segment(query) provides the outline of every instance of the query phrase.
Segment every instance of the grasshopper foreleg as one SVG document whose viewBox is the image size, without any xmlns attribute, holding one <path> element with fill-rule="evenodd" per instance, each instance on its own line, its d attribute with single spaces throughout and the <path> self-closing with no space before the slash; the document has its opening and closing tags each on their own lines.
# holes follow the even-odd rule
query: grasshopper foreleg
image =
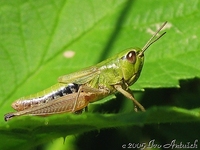
<svg viewBox="0 0 200 150">
<path fill-rule="evenodd" d="M 130 92 L 129 88 L 128 91 L 124 90 L 121 85 L 114 85 L 115 89 L 119 92 L 123 94 L 125 96 L 133 101 L 136 107 L 134 107 L 134 110 L 137 111 L 137 107 L 138 107 L 142 110 L 140 111 L 145 111 L 145 109 L 134 97 Z"/>
</svg>

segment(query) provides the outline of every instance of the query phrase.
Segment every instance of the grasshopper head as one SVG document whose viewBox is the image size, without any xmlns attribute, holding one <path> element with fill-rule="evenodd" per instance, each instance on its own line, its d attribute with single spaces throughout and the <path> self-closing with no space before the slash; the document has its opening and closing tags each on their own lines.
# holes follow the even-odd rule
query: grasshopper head
<svg viewBox="0 0 200 150">
<path fill-rule="evenodd" d="M 120 67 L 122 68 L 122 75 L 124 80 L 129 86 L 136 82 L 140 75 L 141 70 L 142 70 L 144 59 L 144 52 L 155 42 L 163 36 L 166 32 L 162 33 L 160 36 L 156 37 L 156 36 L 160 31 L 166 24 L 168 22 L 165 22 L 156 32 L 148 41 L 142 49 L 138 48 L 132 48 L 125 51 L 121 53 Z"/>
<path fill-rule="evenodd" d="M 142 69 L 144 60 L 144 56 L 143 51 L 139 48 L 130 48 L 132 49 L 127 49 L 124 53 L 120 60 L 120 65 L 124 81 L 129 85 L 131 85 L 135 82 L 136 82 L 140 75 L 140 73 Z"/>
</svg>

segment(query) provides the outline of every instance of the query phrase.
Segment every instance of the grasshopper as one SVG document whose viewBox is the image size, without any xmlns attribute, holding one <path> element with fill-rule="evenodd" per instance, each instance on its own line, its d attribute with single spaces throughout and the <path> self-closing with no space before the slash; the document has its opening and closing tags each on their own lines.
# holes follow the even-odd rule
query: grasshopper
<svg viewBox="0 0 200 150">
<path fill-rule="evenodd" d="M 145 111 L 144 107 L 135 99 L 129 88 L 132 85 L 136 82 L 140 75 L 143 66 L 144 60 L 144 53 L 149 47 L 151 45 L 163 36 L 167 32 L 163 32 L 160 36 L 156 37 L 157 35 L 166 24 L 166 21 L 155 33 L 149 40 L 142 49 L 138 48 L 129 48 L 114 56 L 106 60 L 101 62 L 94 66 L 89 67 L 80 71 L 65 75 L 58 78 L 58 83 L 48 89 L 30 96 L 19 99 L 12 104 L 12 107 L 18 112 L 9 113 L 4 116 L 5 122 L 16 116 L 27 115 L 25 114 L 32 115 L 43 116 L 60 113 L 71 112 L 78 112 L 87 107 L 89 103 L 99 100 L 111 94 L 116 94 L 114 93 L 119 92 L 134 102 L 136 112 L 138 107 L 141 111 Z"/>
</svg>

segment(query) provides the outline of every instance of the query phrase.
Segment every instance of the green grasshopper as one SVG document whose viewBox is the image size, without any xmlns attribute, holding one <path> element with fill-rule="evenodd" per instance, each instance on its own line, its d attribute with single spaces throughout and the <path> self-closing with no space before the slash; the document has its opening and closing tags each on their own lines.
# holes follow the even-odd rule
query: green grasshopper
<svg viewBox="0 0 200 150">
<path fill-rule="evenodd" d="M 139 77 L 143 66 L 144 60 L 144 53 L 148 48 L 151 45 L 164 35 L 166 32 L 162 33 L 160 36 L 156 37 L 157 35 L 166 24 L 166 21 L 156 32 L 149 40 L 142 49 L 138 48 L 130 48 L 123 51 L 115 56 L 103 61 L 96 65 L 71 74 L 62 76 L 58 78 L 58 83 L 48 89 L 31 96 L 21 98 L 13 103 L 12 106 L 17 112 L 5 114 L 4 118 L 7 121 L 15 116 L 19 116 L 27 114 L 30 115 L 44 116 L 53 114 L 69 112 L 78 112 L 87 107 L 89 103 L 99 100 L 111 94 L 115 94 L 117 92 L 121 93 L 128 98 L 132 100 L 135 105 L 135 110 L 136 112 L 138 107 L 141 111 L 145 111 L 144 107 L 137 101 L 131 93 L 129 87 L 135 83 Z"/>
</svg>

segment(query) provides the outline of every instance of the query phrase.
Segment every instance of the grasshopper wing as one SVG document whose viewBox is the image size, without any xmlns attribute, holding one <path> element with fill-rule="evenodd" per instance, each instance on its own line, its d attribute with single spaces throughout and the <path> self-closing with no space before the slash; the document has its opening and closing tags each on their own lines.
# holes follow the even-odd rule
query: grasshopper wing
<svg viewBox="0 0 200 150">
<path fill-rule="evenodd" d="M 63 83 L 70 83 L 83 84 L 88 82 L 98 75 L 100 74 L 100 70 L 96 67 L 92 67 L 76 72 L 66 75 L 62 76 L 58 78 L 58 82 Z"/>
</svg>

